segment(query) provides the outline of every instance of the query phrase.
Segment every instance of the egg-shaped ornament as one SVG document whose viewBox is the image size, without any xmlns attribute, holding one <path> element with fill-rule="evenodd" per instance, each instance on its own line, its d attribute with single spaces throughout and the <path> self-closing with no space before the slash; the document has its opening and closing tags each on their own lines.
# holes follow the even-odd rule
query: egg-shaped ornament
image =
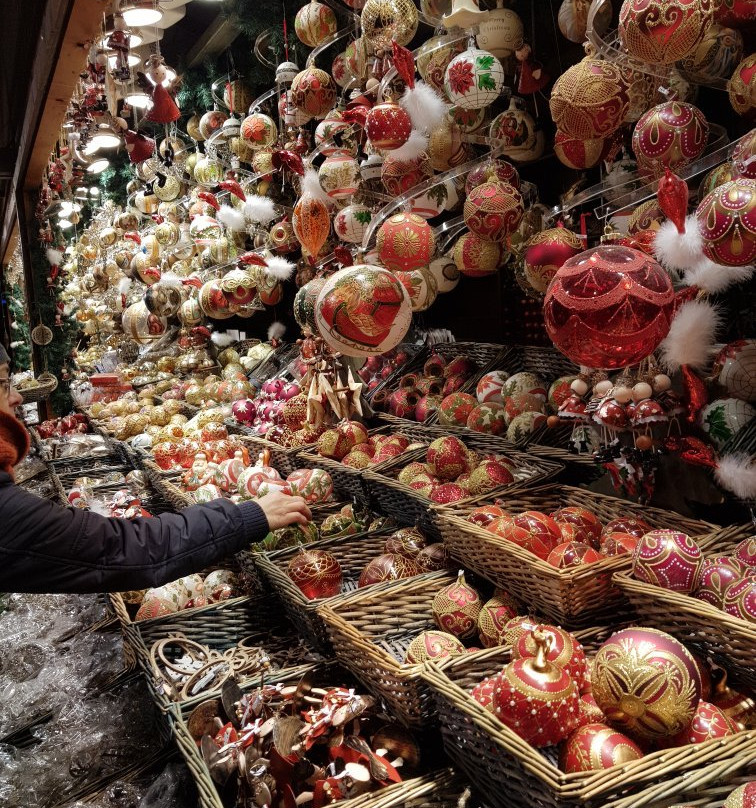
<svg viewBox="0 0 756 808">
<path fill-rule="evenodd" d="M 302 43 L 311 48 L 316 47 L 337 30 L 338 24 L 334 13 L 330 7 L 315 0 L 311 0 L 307 4 L 300 8 L 295 17 L 295 33 Z"/>
<path fill-rule="evenodd" d="M 332 597 L 341 593 L 343 575 L 341 567 L 337 560 L 331 553 L 321 550 L 302 547 L 298 553 L 293 556 L 288 565 L 287 572 L 289 577 L 309 600 Z"/>
<path fill-rule="evenodd" d="M 496 8 L 490 9 L 478 25 L 478 32 L 476 36 L 476 43 L 479 48 L 491 53 L 498 59 L 505 59 L 510 57 L 522 47 L 524 29 L 522 20 L 514 10 L 504 7 L 502 2 L 497 2 Z"/>
<path fill-rule="evenodd" d="M 435 251 L 435 236 L 432 229 L 422 217 L 411 213 L 399 213 L 390 217 L 382 224 L 377 233 L 376 244 L 381 263 L 390 270 L 411 271 L 428 265 Z"/>
<path fill-rule="evenodd" d="M 235 315 L 235 311 L 229 302 L 221 287 L 219 280 L 215 279 L 204 283 L 199 292 L 199 305 L 206 316 L 216 319 L 227 319 Z"/>
<path fill-rule="evenodd" d="M 514 186 L 498 181 L 493 181 L 477 186 L 468 193 L 463 212 L 464 221 L 470 231 L 484 240 L 502 243 L 517 229 L 524 215 L 524 202 L 519 192 Z"/>
<path fill-rule="evenodd" d="M 450 62 L 446 70 L 444 80 L 444 89 L 451 103 L 465 109 L 481 109 L 489 106 L 500 96 L 505 80 L 505 73 L 500 61 L 490 52 L 479 49 L 468 49 L 457 56 Z"/>
<path fill-rule="evenodd" d="M 293 211 L 292 222 L 293 231 L 299 241 L 311 255 L 316 256 L 327 240 L 330 230 L 330 215 L 324 202 L 308 194 L 304 194 L 298 201 Z"/>
<path fill-rule="evenodd" d="M 361 12 L 360 19 L 363 37 L 374 50 L 386 50 L 391 52 L 392 42 L 396 41 L 399 45 L 405 46 L 409 44 L 417 32 L 419 21 L 418 9 L 411 0 L 366 0 Z"/>
<path fill-rule="evenodd" d="M 333 59 L 330 72 L 332 77 L 338 86 L 343 89 L 347 87 L 350 83 L 352 78 L 347 69 L 346 62 L 346 53 L 343 52 L 336 55 Z"/>
<path fill-rule="evenodd" d="M 698 585 L 703 565 L 703 556 L 696 542 L 686 534 L 679 531 L 659 529 L 648 532 L 637 543 L 633 557 L 633 575 L 640 580 L 651 583 L 666 589 L 687 593 L 694 591 Z"/>
<path fill-rule="evenodd" d="M 734 398 L 722 398 L 705 405 L 701 410 L 698 417 L 698 422 L 703 430 L 719 450 L 753 419 L 756 418 L 756 408 L 747 402 Z"/>
<path fill-rule="evenodd" d="M 552 89 L 549 102 L 552 118 L 560 131 L 571 137 L 583 140 L 607 137 L 616 131 L 623 123 L 629 107 L 629 96 L 621 68 L 610 61 L 587 57 L 565 71 L 557 80 Z"/>
<path fill-rule="evenodd" d="M 523 273 L 526 280 L 533 290 L 543 295 L 557 271 L 568 260 L 582 251 L 583 244 L 579 237 L 571 231 L 563 227 L 557 227 L 542 231 L 533 236 L 526 244 L 523 256 Z"/>
<path fill-rule="evenodd" d="M 599 723 L 590 723 L 579 728 L 572 733 L 560 752 L 560 768 L 566 773 L 593 771 L 606 769 L 640 759 L 643 755 L 641 748 L 628 736 L 605 724 Z"/>
<path fill-rule="evenodd" d="M 353 203 L 341 209 L 334 218 L 334 232 L 340 240 L 355 244 L 362 244 L 364 236 L 372 218 L 372 211 L 362 203 Z"/>
<path fill-rule="evenodd" d="M 251 149 L 256 150 L 272 146 L 276 143 L 278 136 L 277 126 L 275 122 L 271 117 L 260 112 L 253 112 L 242 120 L 240 127 L 240 136 Z"/>
<path fill-rule="evenodd" d="M 465 50 L 465 38 L 458 38 L 447 35 L 442 35 L 429 38 L 421 45 L 416 56 L 416 63 L 418 71 L 425 82 L 438 91 L 443 91 L 446 68 L 454 57 Z"/>
<path fill-rule="evenodd" d="M 318 174 L 320 185 L 331 199 L 340 200 L 347 199 L 355 194 L 358 189 L 360 181 L 359 163 L 351 154 L 341 152 L 328 156 L 320 167 Z"/>
<path fill-rule="evenodd" d="M 333 107 L 336 96 L 336 87 L 331 77 L 327 72 L 315 67 L 309 67 L 298 73 L 293 82 L 290 91 L 290 102 L 297 108 L 311 117 L 319 118 L 324 117 L 329 110 Z"/>
<path fill-rule="evenodd" d="M 456 266 L 460 273 L 469 277 L 481 277 L 497 271 L 502 264 L 503 254 L 501 245 L 492 241 L 485 240 L 473 233 L 468 232 L 464 234 L 456 241 L 452 252 L 452 256 Z"/>
<path fill-rule="evenodd" d="M 408 113 L 403 108 L 393 101 L 386 101 L 372 107 L 368 112 L 365 125 L 365 131 L 373 148 L 383 150 L 395 150 L 407 142 L 412 129 L 412 123 Z"/>
<path fill-rule="evenodd" d="M 140 301 L 128 307 L 123 313 L 121 322 L 124 333 L 129 337 L 141 345 L 146 345 L 163 335 L 167 327 L 167 320 L 149 311 L 144 301 Z"/>
<path fill-rule="evenodd" d="M 594 659 L 591 671 L 592 693 L 598 705 L 607 717 L 608 723 L 635 737 L 646 740 L 654 740 L 676 735 L 690 725 L 701 696 L 702 684 L 699 669 L 693 656 L 680 642 L 668 634 L 654 629 L 640 627 L 625 629 L 613 635 L 602 644 Z"/>
<path fill-rule="evenodd" d="M 402 555 L 387 553 L 371 560 L 362 571 L 358 580 L 358 588 L 388 581 L 393 581 L 411 577 L 419 574 L 423 571 L 414 560 Z"/>
<path fill-rule="evenodd" d="M 177 316 L 182 325 L 189 326 L 199 325 L 204 320 L 204 314 L 196 297 L 191 297 L 183 302 L 180 307 Z"/>
<path fill-rule="evenodd" d="M 738 177 L 734 180 L 717 187 L 702 200 L 696 211 L 698 225 L 704 242 L 703 249 L 706 256 L 716 263 L 728 266 L 747 266 L 756 262 L 756 180 L 742 177 Z"/>
<path fill-rule="evenodd" d="M 670 65 L 686 57 L 701 39 L 713 21 L 715 8 L 718 4 L 712 0 L 656 0 L 652 2 L 645 0 L 624 0 L 620 12 L 618 31 L 621 43 L 631 57 L 652 64 Z"/>
<path fill-rule="evenodd" d="M 729 78 L 742 58 L 743 50 L 743 35 L 736 29 L 726 27 L 715 21 L 708 27 L 703 36 L 697 44 L 681 62 L 680 67 L 687 73 L 706 81 Z"/>
<path fill-rule="evenodd" d="M 632 138 L 632 146 L 640 171 L 655 177 L 661 176 L 666 168 L 674 171 L 693 162 L 704 152 L 708 138 L 709 126 L 703 114 L 693 105 L 678 101 L 668 101 L 654 107 L 643 114 L 636 124 Z"/>
<path fill-rule="evenodd" d="M 458 285 L 460 277 L 460 273 L 453 259 L 448 256 L 441 256 L 432 260 L 428 266 L 428 270 L 435 280 L 438 294 L 444 294 L 452 291 Z"/>
<path fill-rule="evenodd" d="M 404 662 L 408 664 L 419 664 L 430 660 L 447 658 L 463 654 L 467 651 L 461 641 L 455 636 L 443 631 L 430 630 L 423 632 L 412 640 L 407 649 Z"/>
<path fill-rule="evenodd" d="M 736 67 L 727 85 L 730 102 L 734 110 L 740 115 L 751 116 L 756 106 L 756 54 L 751 54 L 741 61 Z"/>
<path fill-rule="evenodd" d="M 433 599 L 432 608 L 434 619 L 439 628 L 461 639 L 470 638 L 476 634 L 478 617 L 483 606 L 483 602 L 478 592 L 465 581 L 464 573 L 460 571 L 456 581 L 437 592 Z"/>
<path fill-rule="evenodd" d="M 674 311 L 674 292 L 668 273 L 650 257 L 634 249 L 622 246 L 602 245 L 569 258 L 556 273 L 546 293 L 544 305 L 544 317 L 547 333 L 556 347 L 575 363 L 593 368 L 614 369 L 636 364 L 653 352 L 669 331 Z"/>
<path fill-rule="evenodd" d="M 411 271 L 397 271 L 395 274 L 408 292 L 413 313 L 427 310 L 435 301 L 438 293 L 435 279 L 425 266 Z"/>
<path fill-rule="evenodd" d="M 318 297 L 315 315 L 317 330 L 331 348 L 348 356 L 360 357 L 383 353 L 395 347 L 404 339 L 411 323 L 412 311 L 409 296 L 401 282 L 388 270 L 379 266 L 357 265 L 338 271 L 329 277 Z"/>
<path fill-rule="evenodd" d="M 221 110 L 210 110 L 202 115 L 199 122 L 199 128 L 202 135 L 205 140 L 209 139 L 213 135 L 220 132 L 224 123 L 228 119 L 229 115 Z"/>
<path fill-rule="evenodd" d="M 726 345 L 717 355 L 715 359 L 712 374 L 731 397 L 752 403 L 756 403 L 756 339 L 751 338 L 734 341 Z"/>
</svg>

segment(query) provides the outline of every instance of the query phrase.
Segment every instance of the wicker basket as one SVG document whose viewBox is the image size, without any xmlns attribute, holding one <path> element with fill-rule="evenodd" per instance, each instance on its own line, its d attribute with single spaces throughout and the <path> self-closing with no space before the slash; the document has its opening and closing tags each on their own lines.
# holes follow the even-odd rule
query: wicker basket
<svg viewBox="0 0 756 808">
<path fill-rule="evenodd" d="M 142 469 L 151 484 L 158 493 L 177 510 L 190 506 L 195 504 L 191 497 L 177 486 L 173 481 L 177 479 L 174 475 L 169 476 L 152 461 L 144 458 L 142 460 Z"/>
<path fill-rule="evenodd" d="M 321 606 L 318 612 L 325 623 L 337 660 L 354 674 L 367 689 L 382 700 L 393 717 L 410 727 L 420 727 L 437 720 L 429 700 L 429 694 L 420 677 L 422 665 L 403 663 L 407 646 L 420 632 L 435 627 L 432 614 L 432 601 L 435 594 L 454 579 L 452 572 L 442 571 L 406 579 L 341 596 L 338 602 Z"/>
<path fill-rule="evenodd" d="M 412 461 L 424 462 L 426 455 L 425 449 L 405 454 L 400 460 L 386 466 L 380 473 L 366 470 L 364 475 L 372 501 L 384 512 L 394 515 L 405 524 L 416 524 L 435 539 L 441 539 L 439 512 L 428 498 L 399 482 L 397 477 L 402 468 Z M 537 458 L 522 452 L 503 447 L 488 436 L 463 437 L 463 441 L 469 448 L 486 452 L 495 451 L 515 461 L 518 467 L 515 481 L 507 486 L 502 486 L 492 491 L 489 496 L 509 496 L 513 492 L 545 481 L 559 474 L 563 468 L 561 464 L 542 458 Z M 463 508 L 475 499 L 471 497 L 454 504 L 456 508 Z"/>
<path fill-rule="evenodd" d="M 556 766 L 556 748 L 537 751 L 472 698 L 468 690 L 474 683 L 469 674 L 470 660 L 460 657 L 440 664 L 427 663 L 420 675 L 433 697 L 447 754 L 486 795 L 493 808 L 536 805 L 546 808 L 659 808 L 696 798 L 705 786 L 737 785 L 739 779 L 756 760 L 756 731 L 747 731 L 727 738 L 649 753 L 641 759 L 600 771 L 566 774 Z M 484 670 L 477 669 L 477 681 L 499 672 L 510 659 L 506 648 L 482 652 L 488 664 Z"/>
<path fill-rule="evenodd" d="M 428 349 L 423 345 L 415 343 L 402 343 L 394 350 L 401 351 L 406 351 L 409 356 L 408 360 L 404 364 L 397 367 L 391 374 L 372 390 L 366 393 L 366 399 L 370 402 L 377 392 L 384 389 L 395 389 L 400 378 L 405 374 L 411 371 L 411 367 L 420 368 L 429 354 Z"/>
<path fill-rule="evenodd" d="M 709 655 L 728 672 L 728 681 L 735 687 L 756 696 L 756 624 L 734 617 L 710 604 L 688 595 L 668 590 L 637 580 L 627 570 L 613 575 L 614 582 L 631 602 L 643 624 L 665 631 L 697 650 L 705 657 Z M 710 541 L 699 543 L 708 555 L 727 555 L 741 539 L 753 534 L 753 526 L 731 527 L 707 537 Z"/>
<path fill-rule="evenodd" d="M 631 562 L 631 555 L 613 556 L 594 563 L 566 569 L 558 569 L 519 546 L 488 531 L 484 528 L 466 521 L 466 514 L 477 505 L 494 501 L 490 495 L 474 501 L 464 508 L 446 507 L 438 509 L 438 525 L 445 545 L 452 556 L 462 564 L 520 599 L 559 624 L 569 627 L 598 623 L 611 620 L 627 606 L 627 602 L 612 584 L 612 573 L 628 568 Z M 717 529 L 715 525 L 690 519 L 674 513 L 567 486 L 546 486 L 517 492 L 503 497 L 504 507 L 511 513 L 532 509 L 548 513 L 564 506 L 582 506 L 593 512 L 604 523 L 621 516 L 631 516 L 644 519 L 655 528 L 675 528 L 683 530 L 693 536 L 703 536 Z"/>
<path fill-rule="evenodd" d="M 297 457 L 302 448 L 285 448 L 273 442 L 252 433 L 251 429 L 233 423 L 234 431 L 239 432 L 238 441 L 248 447 L 251 458 L 255 457 L 267 449 L 270 453 L 270 463 L 284 478 L 297 468 Z M 230 426 L 232 422 L 225 422 Z"/>
</svg>

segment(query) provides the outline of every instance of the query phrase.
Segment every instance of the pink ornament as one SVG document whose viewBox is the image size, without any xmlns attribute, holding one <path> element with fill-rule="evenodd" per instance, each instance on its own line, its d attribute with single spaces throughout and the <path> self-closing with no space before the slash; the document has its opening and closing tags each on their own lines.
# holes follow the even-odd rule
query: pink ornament
<svg viewBox="0 0 756 808">
<path fill-rule="evenodd" d="M 735 558 L 725 556 L 706 559 L 703 565 L 699 584 L 694 594 L 697 599 L 704 601 L 718 608 L 723 609 L 725 592 L 732 583 L 741 579 L 747 567 Z"/>
<path fill-rule="evenodd" d="M 750 568 L 756 568 L 756 535 L 755 535 L 741 541 L 735 549 L 735 557 Z"/>
<path fill-rule="evenodd" d="M 655 260 L 632 248 L 609 245 L 602 245 L 571 258 L 559 269 L 546 293 L 544 311 L 546 329 L 555 346 L 575 363 L 594 368 L 615 369 L 638 363 L 652 353 L 668 333 L 674 311 L 674 292 L 669 276 Z"/>
<path fill-rule="evenodd" d="M 698 585 L 703 565 L 703 557 L 700 549 L 694 540 L 684 533 L 672 530 L 653 530 L 646 534 L 639 540 L 634 553 L 632 571 L 637 579 L 671 590 L 687 593 L 694 591 Z"/>
<path fill-rule="evenodd" d="M 668 101 L 649 110 L 638 120 L 633 133 L 632 145 L 640 170 L 652 176 L 661 176 L 666 169 L 676 170 L 689 164 L 698 158 L 703 152 L 707 142 L 709 127 L 704 115 L 693 105 L 679 101 Z"/>
<path fill-rule="evenodd" d="M 287 401 L 296 396 L 300 394 L 301 390 L 299 386 L 295 383 L 288 383 L 283 386 L 280 394 L 282 400 Z"/>
<path fill-rule="evenodd" d="M 250 399 L 241 399 L 236 401 L 232 405 L 232 412 L 236 420 L 240 423 L 247 424 L 252 423 L 256 415 L 256 403 Z"/>
<path fill-rule="evenodd" d="M 730 615 L 752 623 L 756 623 L 756 576 L 750 575 L 731 584 L 725 592 L 723 604 L 724 610 Z"/>
</svg>

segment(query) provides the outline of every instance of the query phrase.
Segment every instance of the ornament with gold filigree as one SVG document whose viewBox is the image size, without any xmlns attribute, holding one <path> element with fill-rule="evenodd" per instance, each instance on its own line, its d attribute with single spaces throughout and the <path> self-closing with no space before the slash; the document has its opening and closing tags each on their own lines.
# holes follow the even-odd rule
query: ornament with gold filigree
<svg viewBox="0 0 756 808">
<path fill-rule="evenodd" d="M 643 751 L 632 739 L 613 728 L 601 723 L 590 723 L 574 731 L 567 740 L 560 753 L 559 765 L 564 772 L 569 773 L 592 771 L 605 769 L 640 759 L 643 755 Z"/>
<path fill-rule="evenodd" d="M 482 599 L 477 591 L 466 583 L 464 572 L 460 570 L 456 581 L 440 590 L 434 597 L 432 607 L 434 619 L 439 628 L 461 639 L 470 638 L 475 635 L 477 627 L 477 621 L 483 605 Z"/>
<path fill-rule="evenodd" d="M 452 252 L 453 260 L 460 273 L 470 277 L 479 277 L 496 272 L 503 262 L 504 254 L 500 244 L 492 241 L 484 240 L 472 232 L 463 234 L 456 242 Z"/>
<path fill-rule="evenodd" d="M 287 574 L 309 600 L 331 597 L 340 593 L 342 584 L 342 570 L 340 564 L 332 554 L 322 550 L 301 548 L 298 553 L 292 557 L 287 568 Z"/>
<path fill-rule="evenodd" d="M 400 45 L 405 46 L 409 44 L 418 29 L 419 17 L 417 8 L 411 0 L 366 0 L 361 12 L 360 18 L 362 29 L 362 35 L 367 44 L 374 50 L 391 50 L 392 41 L 396 41 Z"/>
<path fill-rule="evenodd" d="M 465 648 L 459 639 L 449 633 L 433 630 L 423 632 L 412 640 L 406 651 L 405 664 L 417 664 L 432 660 L 458 656 L 465 653 Z"/>
<path fill-rule="evenodd" d="M 470 231 L 482 239 L 499 243 L 505 242 L 508 236 L 517 229 L 524 214 L 524 204 L 520 193 L 514 186 L 498 181 L 482 183 L 470 191 L 465 202 L 463 215 L 465 223 Z"/>
</svg>

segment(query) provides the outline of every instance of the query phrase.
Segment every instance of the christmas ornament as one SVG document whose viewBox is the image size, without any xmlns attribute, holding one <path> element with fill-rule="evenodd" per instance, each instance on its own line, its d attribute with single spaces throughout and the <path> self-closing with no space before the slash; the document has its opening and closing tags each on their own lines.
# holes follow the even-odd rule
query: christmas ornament
<svg viewBox="0 0 756 808">
<path fill-rule="evenodd" d="M 598 164 L 603 154 L 607 140 L 603 138 L 574 138 L 558 130 L 555 136 L 554 149 L 556 155 L 561 162 L 568 167 L 578 170 L 590 168 Z"/>
<path fill-rule="evenodd" d="M 476 634 L 477 621 L 484 603 L 477 591 L 466 583 L 463 571 L 460 571 L 456 582 L 443 588 L 434 596 L 432 607 L 434 619 L 439 628 L 461 639 L 472 638 Z"/>
<path fill-rule="evenodd" d="M 756 105 L 756 54 L 751 54 L 741 61 L 735 69 L 727 85 L 730 102 L 734 110 L 741 115 L 751 115 Z"/>
<path fill-rule="evenodd" d="M 404 286 L 409 296 L 412 312 L 421 312 L 427 310 L 434 303 L 437 296 L 437 289 L 435 280 L 425 266 L 411 271 L 396 271 L 396 276 Z"/>
<path fill-rule="evenodd" d="M 276 142 L 278 138 L 278 132 L 276 124 L 269 116 L 259 112 L 254 112 L 246 117 L 241 123 L 240 130 L 240 136 L 249 147 L 254 151 L 273 146 Z"/>
<path fill-rule="evenodd" d="M 466 650 L 463 644 L 457 638 L 450 634 L 441 631 L 429 630 L 422 633 L 413 639 L 407 649 L 405 657 L 405 664 L 419 664 L 431 660 L 462 655 Z"/>
<path fill-rule="evenodd" d="M 518 228 L 524 214 L 524 203 L 518 190 L 509 184 L 495 181 L 481 184 L 470 191 L 465 202 L 463 215 L 465 223 L 471 232 L 484 240 L 502 243 Z"/>
<path fill-rule="evenodd" d="M 402 555 L 411 559 L 416 559 L 418 555 L 426 546 L 426 540 L 424 535 L 416 528 L 401 528 L 390 536 L 386 541 L 384 547 L 385 552 L 389 553 Z"/>
<path fill-rule="evenodd" d="M 596 562 L 604 558 L 603 554 L 591 547 L 590 545 L 583 542 L 573 540 L 561 543 L 554 548 L 549 554 L 546 560 L 551 565 L 559 569 L 566 569 Z"/>
<path fill-rule="evenodd" d="M 353 203 L 340 210 L 334 218 L 334 232 L 341 240 L 356 244 L 362 244 L 363 239 L 372 218 L 372 214 L 369 208 L 363 204 Z"/>
<path fill-rule="evenodd" d="M 412 577 L 421 573 L 422 571 L 415 561 L 404 556 L 388 553 L 377 557 L 368 563 L 361 573 L 358 582 L 359 588 L 387 581 L 392 581 Z"/>
<path fill-rule="evenodd" d="M 325 156 L 343 152 L 356 153 L 351 135 L 353 126 L 348 121 L 344 120 L 342 112 L 337 108 L 333 108 L 317 126 L 315 132 L 315 144 Z"/>
<path fill-rule="evenodd" d="M 692 723 L 688 728 L 672 739 L 671 744 L 675 746 L 703 743 L 709 740 L 727 737 L 735 734 L 739 731 L 735 722 L 718 707 L 706 701 L 702 700 L 698 703 Z"/>
<path fill-rule="evenodd" d="M 523 258 L 523 271 L 525 279 L 536 292 L 544 293 L 559 268 L 564 264 L 566 260 L 573 257 L 582 251 L 582 243 L 579 237 L 566 228 L 558 227 L 542 231 L 534 236 L 526 243 Z"/>
<path fill-rule="evenodd" d="M 704 561 L 699 583 L 693 595 L 698 599 L 709 603 L 717 608 L 724 609 L 724 593 L 732 583 L 742 578 L 747 569 L 746 565 L 742 564 L 737 558 L 724 556 L 709 558 Z"/>
<path fill-rule="evenodd" d="M 403 108 L 393 101 L 388 101 L 372 107 L 368 112 L 365 124 L 365 131 L 373 147 L 377 149 L 390 150 L 397 149 L 408 141 L 412 128 L 412 122 L 409 115 Z"/>
<path fill-rule="evenodd" d="M 585 508 L 578 506 L 565 506 L 553 512 L 550 516 L 558 522 L 567 523 L 575 527 L 577 534 L 577 540 L 597 548 L 599 543 L 602 530 L 602 524 L 593 513 Z"/>
<path fill-rule="evenodd" d="M 292 218 L 292 226 L 294 233 L 299 241 L 312 256 L 316 256 L 327 240 L 330 229 L 330 219 L 327 207 L 324 202 L 306 192 L 296 203 Z"/>
<path fill-rule="evenodd" d="M 725 592 L 723 603 L 723 610 L 734 617 L 756 624 L 756 579 L 751 575 L 731 584 Z"/>
<path fill-rule="evenodd" d="M 718 384 L 725 388 L 729 396 L 752 403 L 756 403 L 756 339 L 745 339 L 730 343 L 723 348 L 715 358 L 712 373 L 716 378 Z"/>
<path fill-rule="evenodd" d="M 726 799 L 722 808 L 752 808 L 756 802 L 756 782 L 751 781 L 740 786 L 731 792 Z"/>
<path fill-rule="evenodd" d="M 287 573 L 290 578 L 309 600 L 331 597 L 340 594 L 342 583 L 342 569 L 334 556 L 323 550 L 302 548 L 290 561 L 287 568 Z"/>
<path fill-rule="evenodd" d="M 509 376 L 509 374 L 501 370 L 495 370 L 483 375 L 478 382 L 476 388 L 476 397 L 480 403 L 503 403 L 502 386 Z"/>
<path fill-rule="evenodd" d="M 743 53 L 743 37 L 739 31 L 714 22 L 706 30 L 702 38 L 682 61 L 680 66 L 684 71 L 708 82 L 718 79 L 729 78 L 740 61 Z"/>
<path fill-rule="evenodd" d="M 424 153 L 419 157 L 411 159 L 402 159 L 388 155 L 382 164 L 380 178 L 387 192 L 392 195 L 398 197 L 433 176 L 433 171 L 429 156 Z"/>
<path fill-rule="evenodd" d="M 464 109 L 479 109 L 489 106 L 498 98 L 504 83 L 505 75 L 502 65 L 496 57 L 487 51 L 478 49 L 468 49 L 454 58 L 447 67 L 444 79 L 444 88 L 447 96 L 452 103 Z"/>
<path fill-rule="evenodd" d="M 488 649 L 505 643 L 505 626 L 517 614 L 518 606 L 515 600 L 505 593 L 498 591 L 493 597 L 484 603 L 478 616 L 477 621 L 478 634 L 482 645 Z"/>
<path fill-rule="evenodd" d="M 503 406 L 496 404 L 482 404 L 473 408 L 467 418 L 466 425 L 468 429 L 486 434 L 497 435 L 503 435 L 507 430 L 507 417 Z"/>
<path fill-rule="evenodd" d="M 552 117 L 560 132 L 580 140 L 608 137 L 622 125 L 629 109 L 629 96 L 620 68 L 607 61 L 587 57 L 567 70 L 557 79 L 552 89 L 549 103 Z"/>
<path fill-rule="evenodd" d="M 335 85 L 330 75 L 321 69 L 314 67 L 309 67 L 299 73 L 294 79 L 289 94 L 291 102 L 295 108 L 312 117 L 323 117 L 333 106 L 336 96 L 336 90 Z"/>
<path fill-rule="evenodd" d="M 688 593 L 697 588 L 703 565 L 703 558 L 699 547 L 690 537 L 683 533 L 671 530 L 654 530 L 645 534 L 638 542 L 633 557 L 633 573 L 636 578 L 670 590 Z"/>
<path fill-rule="evenodd" d="M 714 445 L 720 449 L 756 416 L 756 409 L 746 402 L 733 398 L 723 398 L 706 405 L 699 411 L 698 420 L 701 427 L 707 434 Z"/>
<path fill-rule="evenodd" d="M 620 11 L 619 28 L 620 41 L 631 56 L 643 62 L 654 64 L 671 64 L 684 58 L 693 50 L 713 21 L 715 4 L 712 0 L 656 0 L 652 3 L 645 0 L 624 0 Z"/>
<path fill-rule="evenodd" d="M 547 625 L 540 625 L 538 630 L 550 639 L 549 648 L 545 658 L 566 671 L 576 684 L 578 690 L 582 690 L 586 684 L 588 675 L 588 662 L 584 651 L 581 645 L 573 635 L 558 627 Z M 538 646 L 532 632 L 523 632 L 512 644 L 512 659 L 521 659 L 533 657 L 537 654 Z"/>
<path fill-rule="evenodd" d="M 489 10 L 483 20 L 479 23 L 476 38 L 476 43 L 479 48 L 491 53 L 500 60 L 511 56 L 523 46 L 523 22 L 517 13 L 511 9 L 503 7 L 503 0 L 497 0 L 496 8 Z"/>
<path fill-rule="evenodd" d="M 629 737 L 602 723 L 590 723 L 572 732 L 560 753 L 560 768 L 567 773 L 573 773 L 606 769 L 640 759 L 643 755 L 641 748 Z"/>
<path fill-rule="evenodd" d="M 416 57 L 417 70 L 425 82 L 438 91 L 442 91 L 444 86 L 444 78 L 447 67 L 454 57 L 465 50 L 465 42 L 463 38 L 458 38 L 446 35 L 432 37 L 424 42 L 418 50 Z"/>
<path fill-rule="evenodd" d="M 493 273 L 499 268 L 502 261 L 502 246 L 494 242 L 485 240 L 470 232 L 462 235 L 455 243 L 452 253 L 453 261 L 461 274 L 471 277 L 479 277 Z"/>
<path fill-rule="evenodd" d="M 375 50 L 383 50 L 391 52 L 392 42 L 396 41 L 399 45 L 407 46 L 415 35 L 419 22 L 418 8 L 409 0 L 366 0 L 360 16 L 363 38 Z"/>
<path fill-rule="evenodd" d="M 576 363 L 590 367 L 612 369 L 635 364 L 650 355 L 669 331 L 674 307 L 674 294 L 668 274 L 654 261 L 639 251 L 627 247 L 603 245 L 572 257 L 559 269 L 546 293 L 544 311 L 546 330 L 558 349 Z"/>
<path fill-rule="evenodd" d="M 407 333 L 411 319 L 411 305 L 405 288 L 387 269 L 366 265 L 358 265 L 337 272 L 327 280 L 317 299 L 316 308 L 316 323 L 318 331 L 333 349 L 349 356 L 365 356 L 384 353 L 399 344 Z"/>
<path fill-rule="evenodd" d="M 359 165 L 354 157 L 344 153 L 338 153 L 327 157 L 321 166 L 318 173 L 320 184 L 323 189 L 331 199 L 340 200 L 346 199 L 354 195 L 359 185 Z"/>
<path fill-rule="evenodd" d="M 515 96 L 510 100 L 509 107 L 494 118 L 489 129 L 489 135 L 510 159 L 522 162 L 538 158 L 544 147 L 540 142 L 535 120 L 527 110 L 523 99 Z"/>
<path fill-rule="evenodd" d="M 606 715 L 609 723 L 645 740 L 653 740 L 676 735 L 691 725 L 701 694 L 701 678 L 695 660 L 683 645 L 666 633 L 648 628 L 630 628 L 618 632 L 603 643 L 595 656 L 591 673 L 592 692 L 597 704 Z"/>
<path fill-rule="evenodd" d="M 327 37 L 336 32 L 338 26 L 336 18 L 333 12 L 329 7 L 314 0 L 310 0 L 308 4 L 299 9 L 295 17 L 295 32 L 300 41 L 309 47 L 314 48 L 323 42 Z"/>
<path fill-rule="evenodd" d="M 550 638 L 537 628 L 532 632 L 537 649 L 534 656 L 512 661 L 500 673 L 494 689 L 494 715 L 503 723 L 536 748 L 554 745 L 567 737 L 577 725 L 579 718 L 579 695 L 576 685 L 567 672 L 547 659 Z"/>
<path fill-rule="evenodd" d="M 756 535 L 745 539 L 736 546 L 734 553 L 735 558 L 742 563 L 751 568 L 756 567 Z"/>
<path fill-rule="evenodd" d="M 716 188 L 703 199 L 696 211 L 698 226 L 704 242 L 703 247 L 704 254 L 715 263 L 735 267 L 749 266 L 756 260 L 756 180 L 740 177 Z"/>
<path fill-rule="evenodd" d="M 428 265 L 435 250 L 435 237 L 431 228 L 423 218 L 411 213 L 399 213 L 388 218 L 379 228 L 376 240 L 376 246 L 382 264 L 392 271 L 411 271 Z"/>
<path fill-rule="evenodd" d="M 703 115 L 695 106 L 679 101 L 670 101 L 658 105 L 644 113 L 638 121 L 633 132 L 632 147 L 640 170 L 652 176 L 658 177 L 667 169 L 676 170 L 696 160 L 703 152 L 706 146 L 709 129 L 708 123 Z"/>
<path fill-rule="evenodd" d="M 293 495 L 301 497 L 309 504 L 325 503 L 333 497 L 333 482 L 330 475 L 323 469 L 316 468 L 314 469 L 300 469 L 293 472 L 286 478 Z"/>
<path fill-rule="evenodd" d="M 588 12 L 591 5 L 590 0 L 563 0 L 559 8 L 557 19 L 560 32 L 569 40 L 580 45 L 585 41 L 588 18 Z M 602 4 L 597 11 L 593 23 L 594 28 L 599 32 L 605 32 L 611 20 L 611 8 L 606 4 Z"/>
</svg>

